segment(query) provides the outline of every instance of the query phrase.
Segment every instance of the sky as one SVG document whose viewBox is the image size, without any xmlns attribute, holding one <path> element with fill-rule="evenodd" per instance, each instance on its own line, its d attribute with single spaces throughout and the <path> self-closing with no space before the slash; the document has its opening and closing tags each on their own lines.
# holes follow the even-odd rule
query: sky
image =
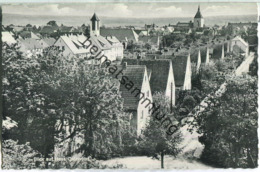
<svg viewBox="0 0 260 172">
<path fill-rule="evenodd" d="M 182 17 L 189 17 L 194 16 L 198 8 L 199 4 L 203 17 L 217 16 L 238 15 L 257 15 L 257 4 L 255 3 L 193 3 L 161 2 L 157 3 L 153 2 L 151 3 L 143 2 L 130 2 L 108 3 L 101 3 L 91 2 L 89 3 L 82 3 L 72 4 L 68 3 L 44 4 L 16 4 L 2 5 L 3 13 L 15 14 L 36 15 L 73 16 L 91 16 L 95 11 L 98 16 L 129 18 L 159 18 Z"/>
</svg>

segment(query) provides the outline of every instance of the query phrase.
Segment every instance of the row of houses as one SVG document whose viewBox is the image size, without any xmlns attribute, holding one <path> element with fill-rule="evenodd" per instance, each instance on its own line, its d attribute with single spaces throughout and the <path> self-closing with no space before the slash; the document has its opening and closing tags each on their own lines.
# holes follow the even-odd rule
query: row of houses
<svg viewBox="0 0 260 172">
<path fill-rule="evenodd" d="M 173 107 L 176 103 L 175 96 L 176 90 L 188 90 L 192 89 L 191 78 L 192 74 L 191 59 L 190 54 L 186 55 L 171 56 L 169 59 L 130 59 L 124 58 L 121 63 L 124 69 L 125 74 L 128 78 L 132 78 L 133 81 L 137 83 L 138 89 L 142 91 L 146 96 L 150 97 L 151 102 L 152 104 L 152 96 L 159 92 L 163 93 L 169 100 Z M 147 103 L 143 103 L 142 99 L 134 94 L 131 94 L 131 92 L 123 87 L 120 87 L 120 90 L 124 99 L 124 104 L 125 110 L 133 114 L 133 123 L 137 130 L 137 135 L 140 135 L 145 125 L 145 121 L 149 120 L 150 113 L 147 107 Z M 225 53 L 240 51 L 240 53 L 243 52 L 244 56 L 247 56 L 249 52 L 249 45 L 240 37 L 236 37 L 231 40 L 227 42 L 223 42 L 221 50 L 220 49 L 221 54 L 219 58 L 223 60 L 225 57 Z M 213 51 L 208 46 L 206 49 L 206 56 L 204 61 L 201 60 L 201 53 L 200 49 L 198 49 L 195 62 L 196 66 L 196 72 L 199 71 L 202 63 L 209 64 Z"/>
<path fill-rule="evenodd" d="M 56 41 L 54 38 L 41 38 L 36 35 L 32 33 L 28 34 L 27 37 L 22 38 L 22 37 L 15 38 L 15 36 L 12 32 L 4 31 L 2 33 L 2 41 L 10 45 L 13 44 L 18 44 L 20 51 L 24 53 L 25 55 L 29 57 L 33 55 L 42 54 L 43 50 L 49 47 L 53 46 Z"/>
</svg>

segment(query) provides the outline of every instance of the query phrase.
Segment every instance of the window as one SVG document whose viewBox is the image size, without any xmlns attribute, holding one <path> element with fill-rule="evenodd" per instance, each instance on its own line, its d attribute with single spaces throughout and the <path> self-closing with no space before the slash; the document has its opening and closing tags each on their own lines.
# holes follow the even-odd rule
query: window
<svg viewBox="0 0 260 172">
<path fill-rule="evenodd" d="M 147 97 L 149 97 L 149 91 L 147 91 Z"/>
<path fill-rule="evenodd" d="M 65 50 L 65 46 L 62 46 L 62 50 Z"/>
<path fill-rule="evenodd" d="M 144 117 L 143 111 L 142 110 L 141 119 L 145 118 Z"/>
</svg>

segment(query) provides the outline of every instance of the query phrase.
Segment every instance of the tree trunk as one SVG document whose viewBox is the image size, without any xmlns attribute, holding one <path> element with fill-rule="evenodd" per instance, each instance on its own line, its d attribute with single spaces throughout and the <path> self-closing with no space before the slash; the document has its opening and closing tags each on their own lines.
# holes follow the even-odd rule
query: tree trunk
<svg viewBox="0 0 260 172">
<path fill-rule="evenodd" d="M 164 169 L 164 151 L 162 151 L 161 154 L 161 168 Z"/>
<path fill-rule="evenodd" d="M 90 125 L 89 135 L 90 133 L 89 138 L 89 150 L 92 157 L 95 157 L 93 148 L 94 144 L 94 137 L 92 125 Z"/>
</svg>

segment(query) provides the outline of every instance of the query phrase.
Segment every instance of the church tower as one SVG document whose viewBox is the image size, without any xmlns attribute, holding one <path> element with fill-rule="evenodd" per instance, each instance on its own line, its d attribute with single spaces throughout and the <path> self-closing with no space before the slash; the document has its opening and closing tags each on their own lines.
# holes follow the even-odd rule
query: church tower
<svg viewBox="0 0 260 172">
<path fill-rule="evenodd" d="M 200 28 L 204 27 L 204 19 L 200 11 L 200 6 L 198 6 L 198 10 L 194 18 L 194 28 Z"/>
<path fill-rule="evenodd" d="M 90 20 L 91 20 L 90 32 L 90 36 L 99 36 L 100 34 L 100 21 L 96 14 L 94 12 L 94 14 Z"/>
</svg>

